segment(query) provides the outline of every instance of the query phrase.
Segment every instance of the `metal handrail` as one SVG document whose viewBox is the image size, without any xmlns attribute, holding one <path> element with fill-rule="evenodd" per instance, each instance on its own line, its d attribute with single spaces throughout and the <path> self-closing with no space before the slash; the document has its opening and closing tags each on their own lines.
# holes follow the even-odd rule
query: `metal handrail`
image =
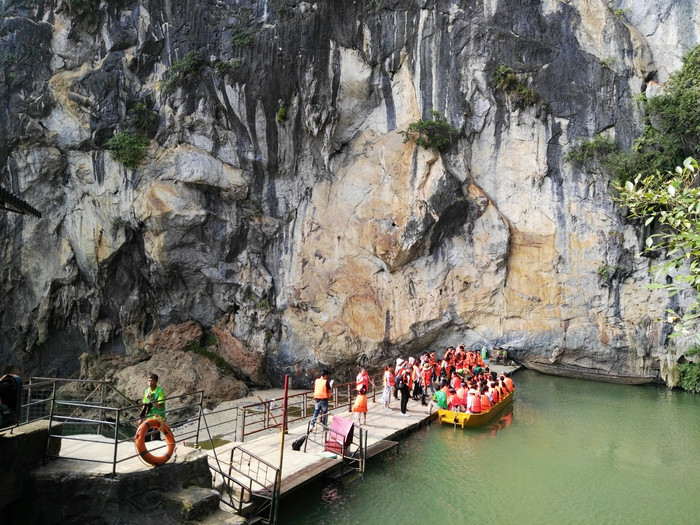
<svg viewBox="0 0 700 525">
<path fill-rule="evenodd" d="M 228 495 L 228 499 L 222 497 L 220 501 L 238 513 L 242 511 L 247 495 L 251 497 L 258 496 L 270 501 L 255 510 L 258 515 L 267 508 L 269 513 L 268 518 L 268 524 L 273 522 L 274 511 L 279 499 L 279 484 L 280 472 L 279 468 L 238 445 L 231 449 L 228 465 L 228 472 L 224 472 L 220 465 L 218 469 L 214 468 L 210 465 L 211 469 L 219 473 L 224 481 L 224 488 Z M 233 496 L 237 487 L 239 496 Z M 256 469 L 251 467 L 252 464 L 258 465 Z M 254 483 L 258 488 L 254 488 Z"/>
<path fill-rule="evenodd" d="M 241 429 L 241 441 L 245 442 L 246 437 L 261 432 L 281 428 L 283 396 L 268 400 L 262 400 L 256 403 L 251 403 L 240 407 L 242 420 Z M 313 405 L 313 390 L 310 390 L 288 396 L 287 424 L 303 420 L 312 416 L 314 410 Z M 333 386 L 328 409 L 328 413 L 341 409 L 352 410 L 352 406 L 356 393 L 355 387 L 356 383 L 352 381 Z M 370 376 L 370 390 L 367 394 L 368 399 L 376 402 L 377 391 L 384 387 L 377 387 L 377 384 L 381 385 L 382 375 Z M 299 415 L 289 417 L 298 411 Z"/>
<path fill-rule="evenodd" d="M 68 435 L 52 432 L 57 423 L 82 428 L 95 427 L 97 436 L 114 437 L 113 445 L 114 451 L 111 460 L 107 460 L 61 455 L 61 459 L 85 461 L 112 465 L 112 474 L 116 476 L 117 464 L 140 456 L 136 453 L 119 458 L 118 451 L 119 444 L 133 442 L 139 416 L 133 416 L 140 411 L 141 403 L 135 404 L 106 381 L 77 379 L 47 378 L 31 378 L 26 387 L 28 400 L 22 406 L 27 413 L 23 420 L 24 424 L 35 420 L 48 419 L 49 437 L 47 441 L 47 457 L 58 457 L 50 454 L 49 441 L 53 439 L 91 443 L 107 443 L 82 435 Z M 192 436 L 197 444 L 199 437 L 204 392 L 200 390 L 165 398 L 165 402 L 179 400 L 183 397 L 195 396 L 196 401 L 167 410 L 164 415 L 178 415 L 172 425 L 171 429 L 175 435 L 177 429 L 197 420 L 196 430 Z M 57 399 L 57 384 L 80 383 L 96 385 L 95 389 L 90 392 L 83 401 Z M 107 406 L 105 401 L 107 387 L 128 401 L 129 405 L 120 407 Z M 28 412 L 29 407 L 46 404 L 47 413 L 32 420 Z M 198 417 L 180 419 L 179 416 L 196 409 Z M 38 389 L 45 389 L 40 400 L 33 400 L 32 392 Z M 102 392 L 100 401 L 89 401 L 100 387 Z M 191 435 L 178 434 L 175 440 L 184 440 Z M 166 443 L 151 449 L 155 451 L 164 448 Z M 69 413 L 61 413 L 61 409 L 66 409 Z M 90 414 L 96 412 L 97 416 L 93 418 Z"/>
</svg>

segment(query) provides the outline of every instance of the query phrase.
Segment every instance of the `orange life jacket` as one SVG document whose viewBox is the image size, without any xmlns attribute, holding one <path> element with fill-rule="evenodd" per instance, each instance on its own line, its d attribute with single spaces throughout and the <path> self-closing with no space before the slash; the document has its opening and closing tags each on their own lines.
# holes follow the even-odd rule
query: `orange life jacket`
<svg viewBox="0 0 700 525">
<path fill-rule="evenodd" d="M 384 386 L 394 386 L 394 376 L 392 372 L 388 370 L 384 372 Z"/>
<path fill-rule="evenodd" d="M 363 387 L 367 393 L 368 389 L 369 391 L 369 375 L 367 374 L 362 374 L 361 372 L 357 374 L 356 381 L 356 390 L 359 392 Z"/>
<path fill-rule="evenodd" d="M 491 404 L 490 400 L 486 394 L 482 394 L 480 395 L 481 409 L 482 411 L 486 411 L 490 410 L 491 406 Z"/>
<path fill-rule="evenodd" d="M 505 378 L 506 387 L 510 393 L 514 391 L 514 384 L 512 378 L 508 377 Z"/>
<path fill-rule="evenodd" d="M 365 413 L 367 412 L 367 396 L 360 394 L 355 399 L 352 411 L 354 412 Z"/>
<path fill-rule="evenodd" d="M 475 394 L 474 393 L 472 402 L 471 413 L 480 413 L 482 409 L 481 404 L 481 398 L 480 394 Z"/>
<path fill-rule="evenodd" d="M 330 399 L 330 390 L 328 387 L 328 379 L 319 378 L 315 380 L 314 387 L 314 399 Z"/>
</svg>

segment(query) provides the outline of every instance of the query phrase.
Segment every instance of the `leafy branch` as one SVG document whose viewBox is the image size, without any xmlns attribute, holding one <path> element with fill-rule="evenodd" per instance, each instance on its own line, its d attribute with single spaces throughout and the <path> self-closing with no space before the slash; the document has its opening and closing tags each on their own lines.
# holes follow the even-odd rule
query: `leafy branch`
<svg viewBox="0 0 700 525">
<path fill-rule="evenodd" d="M 676 279 L 669 284 L 652 284 L 652 288 L 667 289 L 673 296 L 690 285 L 700 295 L 700 193 L 698 163 L 694 158 L 690 157 L 672 172 L 645 175 L 640 173 L 631 181 L 627 181 L 624 186 L 616 185 L 620 202 L 628 208 L 630 217 L 644 219 L 647 227 L 656 221 L 661 226 L 660 231 L 649 236 L 646 240 L 646 249 L 650 251 L 662 249 L 667 253 L 667 260 L 653 269 L 664 278 L 668 273 L 683 269 L 683 273 L 677 275 Z M 678 327 L 682 332 L 687 332 L 692 323 L 700 317 L 700 296 L 696 294 L 696 299 L 692 306 L 685 312 Z"/>
</svg>

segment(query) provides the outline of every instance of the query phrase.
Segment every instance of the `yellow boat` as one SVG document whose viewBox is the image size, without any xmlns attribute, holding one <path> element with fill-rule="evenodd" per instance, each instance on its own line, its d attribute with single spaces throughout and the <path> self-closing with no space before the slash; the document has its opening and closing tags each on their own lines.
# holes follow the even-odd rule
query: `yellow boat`
<svg viewBox="0 0 700 525">
<path fill-rule="evenodd" d="M 462 427 L 477 427 L 485 424 L 489 422 L 493 419 L 505 408 L 511 404 L 513 399 L 513 392 L 509 392 L 504 398 L 497 403 L 489 411 L 475 414 L 464 413 L 443 409 L 437 411 L 439 422 L 454 425 L 458 425 Z"/>
</svg>

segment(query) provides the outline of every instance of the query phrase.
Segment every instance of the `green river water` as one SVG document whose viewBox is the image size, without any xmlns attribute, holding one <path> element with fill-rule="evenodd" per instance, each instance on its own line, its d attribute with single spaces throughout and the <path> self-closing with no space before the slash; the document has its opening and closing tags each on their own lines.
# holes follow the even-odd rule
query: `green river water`
<svg viewBox="0 0 700 525">
<path fill-rule="evenodd" d="M 498 421 L 480 429 L 463 429 L 432 423 L 401 441 L 399 455 L 368 463 L 366 475 L 350 483 L 321 482 L 281 502 L 279 524 L 375 524 L 392 525 L 478 523 L 559 524 L 700 524 L 700 397 L 663 387 L 614 385 L 546 376 L 530 370 L 515 374 L 516 391 L 512 411 L 508 408 Z"/>
</svg>

